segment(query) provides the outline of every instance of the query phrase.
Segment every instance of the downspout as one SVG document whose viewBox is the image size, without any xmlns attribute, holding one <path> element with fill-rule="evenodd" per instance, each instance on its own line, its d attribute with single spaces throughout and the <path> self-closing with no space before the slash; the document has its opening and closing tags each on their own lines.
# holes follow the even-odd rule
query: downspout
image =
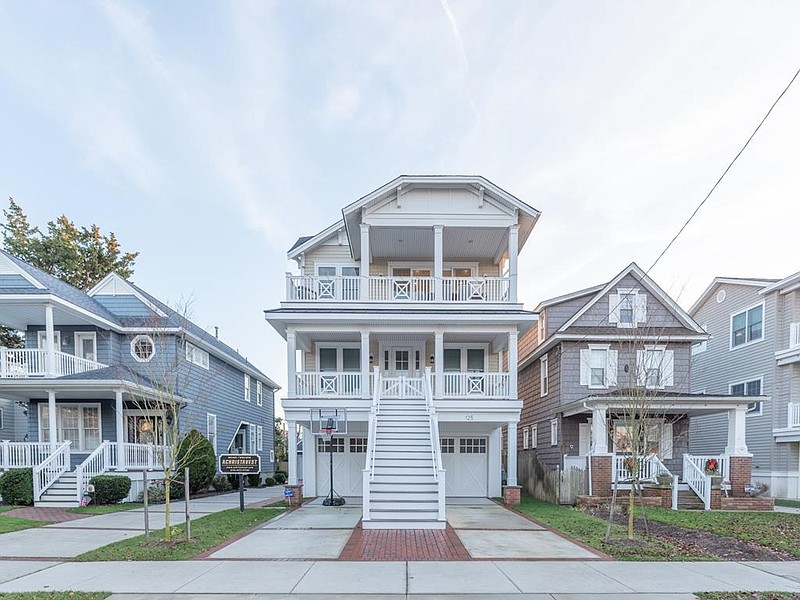
<svg viewBox="0 0 800 600">
<path fill-rule="evenodd" d="M 592 457 L 594 446 L 594 439 L 592 439 L 590 433 L 590 450 L 588 458 L 587 456 L 588 464 L 589 488 L 589 496 L 593 496 L 592 475 Z M 584 408 L 588 408 L 586 404 L 587 403 L 583 403 Z"/>
</svg>

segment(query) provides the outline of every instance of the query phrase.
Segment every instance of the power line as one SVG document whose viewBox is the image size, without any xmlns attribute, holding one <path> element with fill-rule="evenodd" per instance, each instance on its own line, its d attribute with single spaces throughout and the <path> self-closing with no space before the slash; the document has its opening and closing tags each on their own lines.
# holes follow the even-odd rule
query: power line
<svg viewBox="0 0 800 600">
<path fill-rule="evenodd" d="M 748 146 L 772 112 L 775 107 L 790 88 L 800 74 L 799 68 L 790 81 L 772 104 L 767 112 L 742 147 L 731 161 L 707 194 L 695 209 L 683 225 L 652 264 L 646 271 L 648 274 L 656 265 L 694 218 L 718 186 L 740 156 Z"/>
</svg>

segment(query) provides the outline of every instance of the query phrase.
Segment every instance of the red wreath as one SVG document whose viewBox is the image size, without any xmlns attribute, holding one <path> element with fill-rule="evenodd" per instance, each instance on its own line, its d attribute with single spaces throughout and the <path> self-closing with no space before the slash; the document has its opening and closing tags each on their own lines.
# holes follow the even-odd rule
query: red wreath
<svg viewBox="0 0 800 600">
<path fill-rule="evenodd" d="M 705 465 L 705 469 L 707 473 L 715 473 L 718 468 L 718 460 L 714 458 L 711 458 L 706 461 Z"/>
</svg>

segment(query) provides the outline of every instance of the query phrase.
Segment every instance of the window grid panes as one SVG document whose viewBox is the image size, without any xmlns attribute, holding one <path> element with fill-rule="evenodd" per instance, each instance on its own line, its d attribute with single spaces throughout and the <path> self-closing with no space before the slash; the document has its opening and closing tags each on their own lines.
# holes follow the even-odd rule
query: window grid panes
<svg viewBox="0 0 800 600">
<path fill-rule="evenodd" d="M 591 352 L 590 368 L 591 374 L 591 386 L 606 386 L 607 350 L 592 350 Z"/>
<path fill-rule="evenodd" d="M 365 453 L 367 446 L 367 438 L 357 437 L 359 438 L 350 438 L 349 443 L 349 451 L 352 453 Z"/>
<path fill-rule="evenodd" d="M 440 442 L 441 448 L 441 454 L 451 454 L 455 453 L 455 438 L 441 438 Z"/>
<path fill-rule="evenodd" d="M 321 437 L 319 437 L 317 442 L 318 452 L 331 453 L 331 440 L 327 440 Z M 345 445 L 344 438 L 333 438 L 333 448 L 332 453 L 345 453 Z"/>
<path fill-rule="evenodd" d="M 761 379 L 735 384 L 730 386 L 730 394 L 736 396 L 757 396 L 761 395 Z M 760 400 L 749 404 L 748 403 L 747 413 L 761 413 L 762 404 Z"/>
<path fill-rule="evenodd" d="M 459 442 L 459 452 L 462 454 L 486 454 L 486 438 L 461 438 Z"/>
</svg>

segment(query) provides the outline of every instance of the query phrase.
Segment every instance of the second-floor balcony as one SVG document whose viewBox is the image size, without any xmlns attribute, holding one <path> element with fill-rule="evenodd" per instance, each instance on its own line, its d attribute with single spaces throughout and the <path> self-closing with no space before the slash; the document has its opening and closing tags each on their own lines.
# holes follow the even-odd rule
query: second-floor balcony
<svg viewBox="0 0 800 600">
<path fill-rule="evenodd" d="M 287 273 L 286 278 L 287 293 L 286 300 L 292 302 L 372 302 L 407 303 L 411 302 L 438 303 L 502 303 L 513 302 L 510 296 L 510 277 L 477 276 L 473 277 L 442 277 L 352 276 L 297 276 Z"/>
<path fill-rule="evenodd" d="M 102 368 L 108 366 L 103 364 L 60 351 L 53 351 L 53 366 L 48 365 L 48 352 L 44 349 L 17 349 L 0 347 L 0 378 L 58 377 L 77 374 Z"/>
<path fill-rule="evenodd" d="M 788 343 L 780 342 L 775 355 L 779 365 L 795 363 L 800 361 L 800 323 L 789 323 L 788 328 Z"/>
</svg>

